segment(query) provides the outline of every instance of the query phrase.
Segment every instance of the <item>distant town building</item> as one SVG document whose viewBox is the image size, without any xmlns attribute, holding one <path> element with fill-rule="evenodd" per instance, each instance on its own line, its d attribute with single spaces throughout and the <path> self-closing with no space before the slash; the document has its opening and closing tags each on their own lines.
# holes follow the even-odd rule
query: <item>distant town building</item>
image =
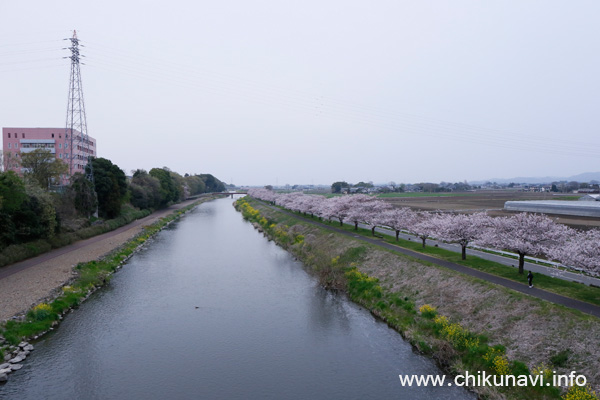
<svg viewBox="0 0 600 400">
<path fill-rule="evenodd" d="M 20 166 L 20 158 L 22 153 L 27 153 L 39 149 L 49 150 L 58 159 L 64 162 L 68 165 L 72 165 L 72 173 L 83 173 L 89 156 L 97 156 L 96 144 L 96 140 L 88 136 L 87 149 L 82 142 L 72 140 L 72 134 L 79 135 L 81 133 L 75 130 L 72 132 L 63 128 L 2 128 L 2 134 L 3 144 L 4 166 L 4 170 L 12 170 L 20 174 L 24 173 Z M 61 182 L 64 184 L 68 183 L 70 176 L 68 173 L 61 177 Z"/>
</svg>

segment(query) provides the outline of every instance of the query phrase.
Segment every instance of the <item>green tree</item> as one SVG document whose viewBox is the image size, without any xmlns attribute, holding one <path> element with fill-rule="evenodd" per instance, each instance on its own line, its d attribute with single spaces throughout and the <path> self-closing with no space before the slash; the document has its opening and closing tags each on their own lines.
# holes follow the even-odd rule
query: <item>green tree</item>
<svg viewBox="0 0 600 400">
<path fill-rule="evenodd" d="M 226 191 L 225 185 L 218 179 L 212 175 L 210 174 L 199 174 L 201 175 L 197 175 L 204 181 L 206 188 L 206 192 L 222 192 Z"/>
<path fill-rule="evenodd" d="M 37 149 L 31 152 L 21 154 L 21 165 L 25 170 L 25 177 L 40 186 L 42 189 L 47 190 L 52 183 L 58 184 L 60 181 L 60 175 L 68 173 L 68 165 L 54 156 L 49 150 L 41 149 Z"/>
<path fill-rule="evenodd" d="M 142 169 L 133 171 L 133 176 L 129 187 L 131 194 L 131 198 L 130 200 L 132 205 L 141 209 L 156 209 L 160 207 L 161 203 L 161 191 L 160 181 L 156 178 L 148 174 L 148 172 Z"/>
<path fill-rule="evenodd" d="M 174 183 L 178 193 L 176 201 L 181 201 L 186 199 L 190 195 L 189 188 L 186 184 L 184 178 L 179 174 L 173 171 L 169 171 L 171 178 Z"/>
<path fill-rule="evenodd" d="M 20 166 L 20 159 L 18 158 L 19 154 L 20 153 L 15 153 L 8 151 L 6 151 L 2 153 L 1 158 L 1 163 L 3 171 L 7 171 L 14 168 L 19 168 Z"/>
<path fill-rule="evenodd" d="M 13 220 L 14 214 L 21 206 L 27 198 L 25 187 L 23 181 L 17 174 L 11 171 L 0 173 L 0 228 L 0 249 L 15 242 L 16 227 Z"/>
<path fill-rule="evenodd" d="M 13 171 L 9 171 L 0 173 L 0 212 L 4 212 L 10 214 L 20 207 L 21 203 L 26 199 L 26 193 L 24 184 L 21 178 Z"/>
<path fill-rule="evenodd" d="M 122 204 L 127 192 L 127 183 L 125 173 L 116 165 L 109 160 L 104 158 L 92 158 L 94 184 L 96 195 L 97 193 L 99 215 L 104 218 L 116 218 L 120 213 Z M 89 172 L 89 166 L 86 166 L 86 172 Z"/>
<path fill-rule="evenodd" d="M 337 181 L 339 182 L 334 182 L 331 186 L 332 193 L 341 193 L 342 188 L 350 187 L 351 185 L 344 181 Z"/>
<path fill-rule="evenodd" d="M 199 194 L 206 192 L 206 186 L 204 182 L 200 177 L 196 175 L 192 176 L 189 175 L 183 178 L 186 184 L 189 189 L 190 195 L 194 195 Z"/>
<path fill-rule="evenodd" d="M 12 218 L 15 225 L 15 238 L 17 242 L 24 242 L 42 238 L 50 238 L 54 236 L 58 226 L 54 201 L 50 194 L 35 186 L 26 186 L 27 198 L 15 212 Z"/>
<path fill-rule="evenodd" d="M 157 178 L 160 183 L 160 206 L 162 207 L 166 206 L 170 203 L 174 202 L 178 200 L 180 196 L 180 191 L 168 168 L 165 167 L 161 168 L 154 168 L 150 170 L 149 174 L 154 177 Z"/>
<path fill-rule="evenodd" d="M 67 196 L 71 197 L 73 201 L 73 205 L 80 214 L 89 218 L 95 213 L 98 207 L 98 200 L 94 188 L 94 184 L 87 179 L 82 173 L 75 173 L 71 178 L 71 182 L 67 192 Z"/>
</svg>

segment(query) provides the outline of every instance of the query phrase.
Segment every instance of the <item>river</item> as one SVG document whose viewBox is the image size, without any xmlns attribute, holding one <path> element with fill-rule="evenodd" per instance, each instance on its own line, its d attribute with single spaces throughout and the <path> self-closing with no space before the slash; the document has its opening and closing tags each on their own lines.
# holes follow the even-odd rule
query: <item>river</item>
<svg viewBox="0 0 600 400">
<path fill-rule="evenodd" d="M 458 387 L 402 387 L 398 374 L 441 374 L 432 361 L 415 353 L 399 334 L 342 295 L 324 290 L 299 262 L 260 234 L 233 209 L 231 199 L 219 199 L 201 205 L 157 235 L 115 275 L 109 285 L 97 292 L 76 311 L 68 315 L 58 329 L 38 342 L 21 370 L 14 372 L 0 389 L 1 399 L 304 399 L 473 399 L 474 395 Z"/>
</svg>

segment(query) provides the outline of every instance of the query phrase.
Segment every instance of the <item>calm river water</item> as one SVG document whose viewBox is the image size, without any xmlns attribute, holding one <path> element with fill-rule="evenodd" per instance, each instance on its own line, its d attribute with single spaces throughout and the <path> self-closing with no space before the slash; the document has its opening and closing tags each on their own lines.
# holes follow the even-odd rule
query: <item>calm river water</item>
<svg viewBox="0 0 600 400">
<path fill-rule="evenodd" d="M 68 316 L 56 332 L 35 344 L 36 348 L 21 370 L 11 375 L 7 384 L 0 386 L 0 398 L 5 399 L 321 399 L 455 399 L 476 398 L 460 388 L 401 387 L 398 374 L 437 374 L 441 373 L 430 360 L 414 353 L 400 335 L 343 296 L 326 291 L 286 252 L 262 236 L 233 209 L 231 199 L 222 199 L 203 204 L 161 233 L 116 274 L 108 286 L 95 294 L 76 311 Z"/>
</svg>

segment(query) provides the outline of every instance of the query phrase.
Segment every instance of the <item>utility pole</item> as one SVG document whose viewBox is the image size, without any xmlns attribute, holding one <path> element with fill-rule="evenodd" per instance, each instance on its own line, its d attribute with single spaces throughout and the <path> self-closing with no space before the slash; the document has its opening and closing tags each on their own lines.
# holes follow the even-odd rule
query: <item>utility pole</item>
<svg viewBox="0 0 600 400">
<path fill-rule="evenodd" d="M 71 57 L 63 57 L 71 59 L 71 65 L 68 102 L 65 135 L 66 142 L 70 147 L 68 152 L 69 156 L 69 176 L 72 176 L 79 168 L 89 181 L 93 183 L 93 169 L 91 160 L 90 143 L 88 136 L 86 117 L 80 67 L 80 56 L 79 46 L 80 46 L 75 29 L 71 38 L 65 39 L 71 41 L 71 46 L 67 48 L 71 51 Z"/>
</svg>

